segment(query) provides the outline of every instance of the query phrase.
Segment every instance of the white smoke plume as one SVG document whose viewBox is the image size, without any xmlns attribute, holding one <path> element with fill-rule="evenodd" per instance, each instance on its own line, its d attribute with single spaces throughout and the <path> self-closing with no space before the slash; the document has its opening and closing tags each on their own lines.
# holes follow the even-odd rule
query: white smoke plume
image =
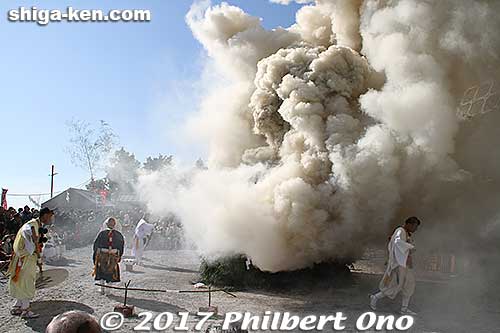
<svg viewBox="0 0 500 333">
<path fill-rule="evenodd" d="M 497 16 L 500 2 L 459 0 L 318 0 L 298 10 L 296 24 L 286 29 L 265 30 L 258 19 L 227 3 L 209 8 L 208 3 L 194 4 L 186 21 L 209 55 L 206 69 L 214 80 L 189 128 L 209 143 L 209 170 L 194 173 L 183 186 L 171 180 L 177 176 L 157 173 L 141 176 L 140 192 L 153 212 L 172 210 L 180 216 L 188 235 L 206 256 L 245 254 L 261 269 L 271 271 L 298 269 L 318 262 L 358 258 L 366 247 L 385 239 L 391 229 L 409 215 L 419 215 L 428 231 L 446 231 L 448 236 L 460 230 L 495 230 L 498 235 L 498 208 L 500 173 L 500 111 L 482 114 L 464 121 L 456 113 L 466 90 L 487 80 L 500 83 L 500 20 Z"/>
<path fill-rule="evenodd" d="M 280 4 L 284 5 L 288 5 L 293 2 L 299 3 L 300 4 L 304 4 L 314 2 L 314 0 L 270 0 L 271 2 Z"/>
</svg>

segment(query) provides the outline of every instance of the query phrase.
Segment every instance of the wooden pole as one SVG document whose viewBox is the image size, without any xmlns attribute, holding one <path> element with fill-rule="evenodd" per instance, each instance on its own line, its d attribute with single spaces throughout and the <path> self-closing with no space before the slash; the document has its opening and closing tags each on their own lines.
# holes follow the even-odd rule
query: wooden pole
<svg viewBox="0 0 500 333">
<path fill-rule="evenodd" d="M 54 165 L 52 165 L 51 170 L 51 198 L 53 198 L 54 181 Z"/>
<path fill-rule="evenodd" d="M 58 174 L 56 173 L 55 172 L 55 167 L 53 164 L 51 167 L 51 174 L 49 175 L 51 178 L 51 198 L 53 198 L 54 186 L 54 176 Z"/>
<path fill-rule="evenodd" d="M 223 292 L 233 297 L 237 298 L 237 296 L 223 289 L 214 289 L 210 291 L 208 290 L 181 290 L 177 292 L 182 293 L 200 293 L 217 292 Z"/>
<path fill-rule="evenodd" d="M 209 290 L 208 294 L 209 298 L 208 306 L 211 307 L 211 288 L 209 285 Z"/>
<path fill-rule="evenodd" d="M 128 292 L 128 288 L 131 282 L 131 280 L 129 280 L 125 285 L 125 290 L 124 303 L 125 308 L 126 306 Z"/>
<path fill-rule="evenodd" d="M 132 288 L 127 288 L 127 290 L 130 291 L 134 291 L 153 292 L 167 292 L 167 290 L 158 290 L 150 289 Z M 96 283 L 94 284 L 97 286 L 120 290 L 125 290 L 126 288 L 120 287 L 110 286 L 102 284 Z"/>
</svg>

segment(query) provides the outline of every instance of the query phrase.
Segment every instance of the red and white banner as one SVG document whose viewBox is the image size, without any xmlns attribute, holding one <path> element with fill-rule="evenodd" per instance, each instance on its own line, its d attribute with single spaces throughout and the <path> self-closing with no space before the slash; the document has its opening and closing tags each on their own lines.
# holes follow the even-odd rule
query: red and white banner
<svg viewBox="0 0 500 333">
<path fill-rule="evenodd" d="M 8 209 L 7 199 L 7 195 L 8 189 L 4 189 L 2 188 L 1 202 L 1 206 L 6 210 Z"/>
<path fill-rule="evenodd" d="M 106 204 L 107 197 L 108 195 L 108 191 L 104 190 L 99 190 L 98 192 L 101 197 L 101 202 L 102 204 Z"/>
</svg>

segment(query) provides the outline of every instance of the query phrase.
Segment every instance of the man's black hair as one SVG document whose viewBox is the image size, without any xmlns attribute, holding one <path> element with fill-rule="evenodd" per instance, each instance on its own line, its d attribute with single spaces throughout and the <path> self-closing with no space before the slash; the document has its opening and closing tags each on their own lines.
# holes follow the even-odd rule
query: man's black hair
<svg viewBox="0 0 500 333">
<path fill-rule="evenodd" d="M 40 210 L 39 215 L 41 217 L 47 214 L 53 214 L 54 212 L 54 211 L 46 207 L 45 207 Z"/>
<path fill-rule="evenodd" d="M 413 216 L 408 218 L 407 218 L 405 222 L 405 224 L 417 224 L 418 226 L 422 223 L 421 222 L 417 217 Z"/>
</svg>

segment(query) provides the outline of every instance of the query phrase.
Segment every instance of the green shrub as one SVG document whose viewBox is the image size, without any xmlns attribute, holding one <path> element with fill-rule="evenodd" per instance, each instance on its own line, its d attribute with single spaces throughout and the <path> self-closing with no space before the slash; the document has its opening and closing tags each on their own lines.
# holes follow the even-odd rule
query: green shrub
<svg viewBox="0 0 500 333">
<path fill-rule="evenodd" d="M 351 262 L 345 263 L 333 262 L 316 264 L 309 268 L 298 270 L 273 273 L 262 271 L 252 266 L 247 270 L 245 257 L 241 255 L 238 256 L 228 257 L 214 261 L 202 260 L 200 269 L 202 281 L 208 285 L 223 287 L 232 287 L 240 289 L 248 288 L 267 289 L 275 289 L 306 288 L 323 284 L 331 285 L 333 281 L 343 281 L 350 276 L 350 271 L 347 265 Z"/>
</svg>

